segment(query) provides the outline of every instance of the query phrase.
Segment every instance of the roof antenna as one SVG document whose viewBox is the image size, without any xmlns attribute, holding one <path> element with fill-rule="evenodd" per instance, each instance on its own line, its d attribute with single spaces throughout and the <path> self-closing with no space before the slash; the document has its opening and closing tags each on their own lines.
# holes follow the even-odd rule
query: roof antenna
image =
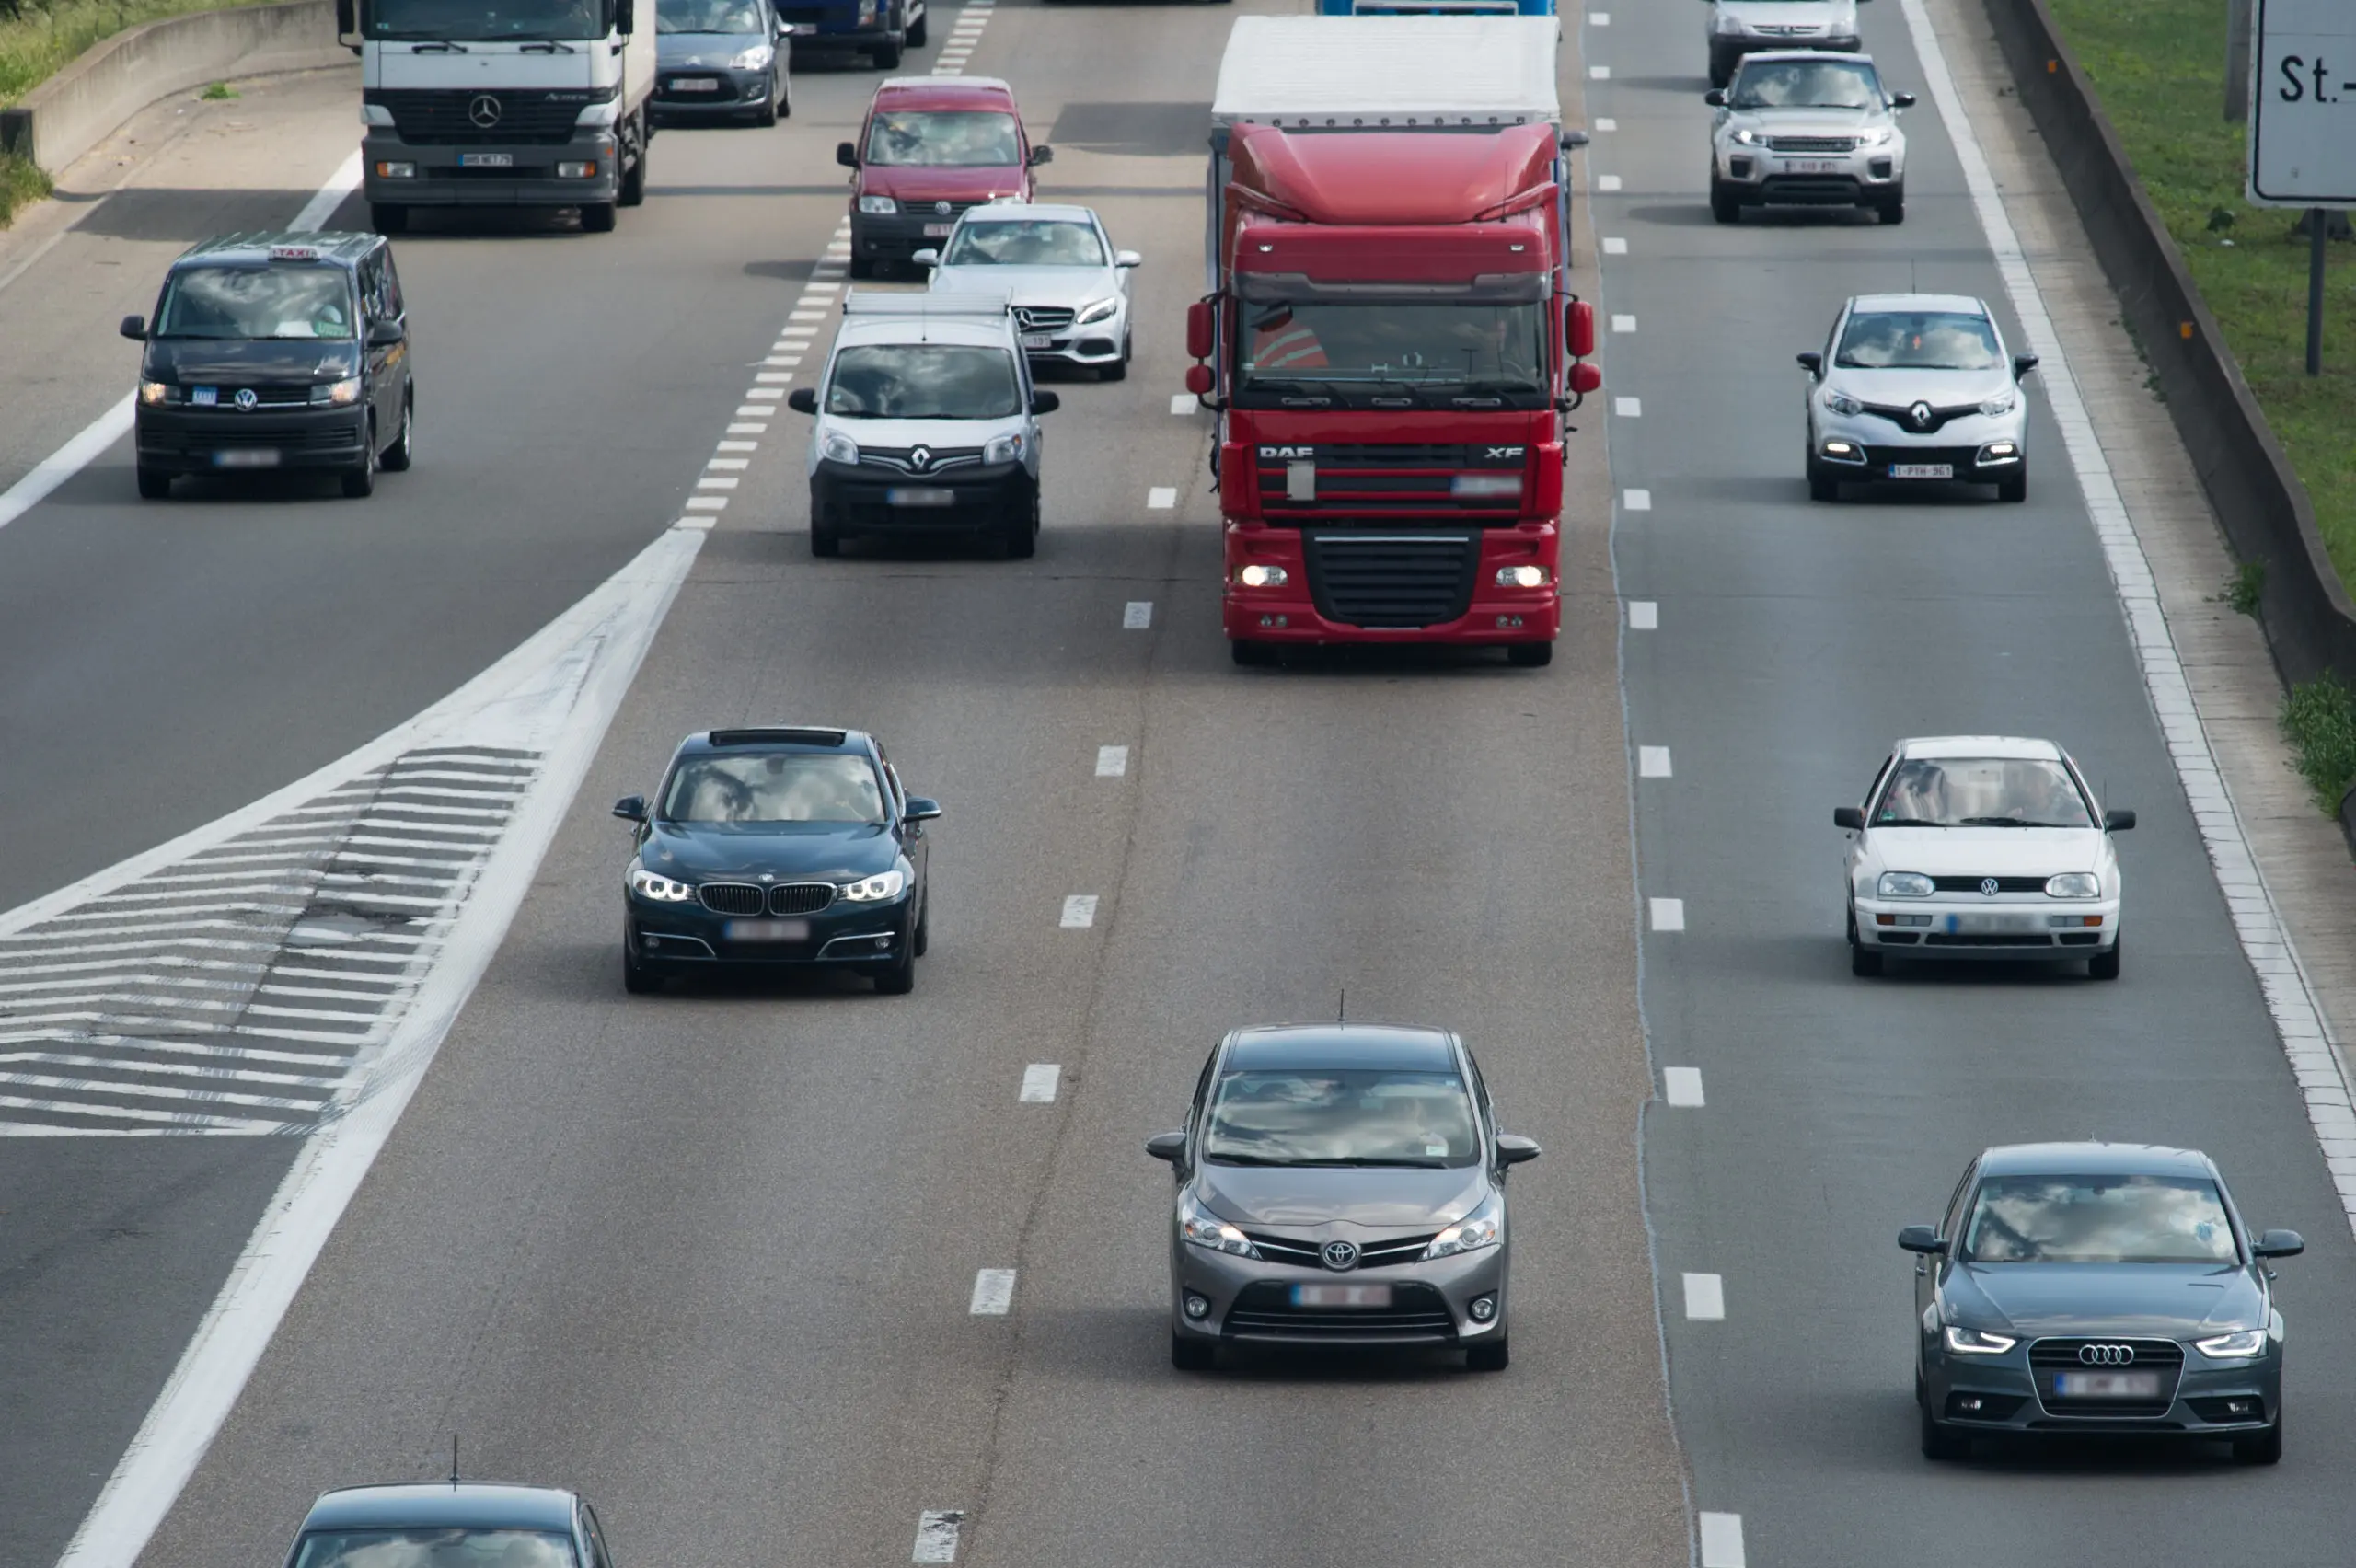
<svg viewBox="0 0 2356 1568">
<path fill-rule="evenodd" d="M 451 1456 L 450 1483 L 454 1492 L 459 1487 L 458 1435 L 454 1431 L 452 1436 Z"/>
<path fill-rule="evenodd" d="M 1346 1025 L 1346 987 L 1340 990 L 1337 1001 L 1337 1026 Z"/>
</svg>

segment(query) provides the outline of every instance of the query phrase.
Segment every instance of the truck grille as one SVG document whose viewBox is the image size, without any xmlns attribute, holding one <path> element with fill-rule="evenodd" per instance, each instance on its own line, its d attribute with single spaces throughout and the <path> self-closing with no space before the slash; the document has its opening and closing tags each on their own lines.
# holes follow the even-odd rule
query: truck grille
<svg viewBox="0 0 2356 1568">
<path fill-rule="evenodd" d="M 2095 1339 L 2076 1337 L 2036 1340 L 2029 1348 L 2029 1364 L 2039 1403 L 2048 1413 L 2131 1418 L 2165 1416 L 2174 1401 L 2184 1360 L 2183 1348 L 2173 1341 L 2142 1339 Z M 2054 1392 L 2056 1375 L 2064 1371 L 2152 1371 L 2160 1374 L 2160 1394 L 2155 1401 L 2137 1401 L 2110 1399 L 2065 1398 Z M 2126 1346 L 2132 1350 L 2133 1361 L 2126 1366 L 2089 1366 L 2080 1360 L 2080 1349 L 2086 1345 Z"/>
<path fill-rule="evenodd" d="M 1511 519 L 1520 514 L 1522 494 L 1461 495 L 1456 481 L 1469 469 L 1488 477 L 1521 473 L 1528 449 L 1519 445 L 1492 446 L 1479 444 L 1322 444 L 1314 446 L 1260 446 L 1254 464 L 1264 514 L 1279 523 L 1287 513 L 1406 513 L 1462 514 Z M 1314 497 L 1296 500 L 1291 493 L 1291 469 L 1298 463 L 1310 464 L 1314 471 Z"/>
<path fill-rule="evenodd" d="M 1288 1285 L 1265 1280 L 1244 1286 L 1226 1317 L 1225 1327 L 1229 1336 L 1259 1339 L 1318 1339 L 1331 1342 L 1353 1339 L 1422 1339 L 1442 1343 L 1455 1340 L 1455 1323 L 1443 1297 L 1433 1286 L 1404 1283 L 1394 1287 L 1392 1308 L 1370 1309 L 1297 1309 L 1292 1305 Z"/>
<path fill-rule="evenodd" d="M 570 141 L 586 99 L 580 90 L 555 93 L 535 90 L 480 92 L 463 89 L 379 89 L 367 93 L 365 102 L 390 110 L 401 139 L 413 144 L 563 144 Z M 496 106 L 496 117 L 490 125 L 482 125 L 479 100 Z"/>
<path fill-rule="evenodd" d="M 1368 628 L 1414 628 L 1456 620 L 1467 612 L 1481 549 L 1476 536 L 1320 532 L 1303 536 L 1303 554 L 1312 598 L 1320 615 L 1330 620 Z"/>
</svg>

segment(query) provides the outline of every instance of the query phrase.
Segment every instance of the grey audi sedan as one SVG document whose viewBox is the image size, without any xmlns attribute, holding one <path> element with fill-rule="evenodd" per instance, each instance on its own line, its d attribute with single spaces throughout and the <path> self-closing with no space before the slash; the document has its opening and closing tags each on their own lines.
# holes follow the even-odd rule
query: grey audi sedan
<svg viewBox="0 0 2356 1568">
<path fill-rule="evenodd" d="M 2281 1365 L 2285 1321 L 2273 1304 L 2269 1260 L 2301 1253 L 2304 1240 L 2292 1230 L 2247 1231 L 2213 1162 L 2198 1151 L 2135 1145 L 2081 1143 L 1995 1147 L 1977 1158 L 1957 1183 L 1941 1224 L 1905 1227 L 1898 1244 L 1916 1255 L 1914 1308 L 1919 1326 L 1916 1387 L 1923 1455 L 1933 1460 L 1965 1458 L 1976 1435 L 2070 1433 L 2223 1438 L 2241 1461 L 2271 1465 L 2282 1453 Z"/>
<path fill-rule="evenodd" d="M 1147 1152 L 1173 1165 L 1177 1182 L 1172 1229 L 1172 1362 L 1182 1370 L 1208 1369 L 1221 1343 L 1303 1347 L 1461 1347 L 1472 1370 L 1501 1370 L 1508 1365 L 1507 1168 L 1540 1155 L 1534 1141 L 1498 1131 L 1488 1092 L 1471 1054 L 1452 1032 L 1418 1026 L 1340 1024 L 1251 1027 L 1230 1033 L 1205 1064 L 1184 1128 L 1150 1138 Z"/>
</svg>

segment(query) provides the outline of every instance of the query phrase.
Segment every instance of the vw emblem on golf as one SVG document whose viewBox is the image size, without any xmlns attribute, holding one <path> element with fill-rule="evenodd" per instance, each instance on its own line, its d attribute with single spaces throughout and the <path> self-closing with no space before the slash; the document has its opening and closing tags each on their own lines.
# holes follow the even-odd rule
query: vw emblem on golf
<svg viewBox="0 0 2356 1568">
<path fill-rule="evenodd" d="M 235 395 L 233 400 L 237 408 L 242 410 L 248 411 L 257 407 L 259 400 L 258 395 L 253 388 L 241 388 Z"/>
<path fill-rule="evenodd" d="M 952 203 L 946 200 L 935 201 L 934 209 L 937 215 L 948 215 L 953 210 Z"/>
<path fill-rule="evenodd" d="M 913 469 L 921 471 L 930 466 L 933 455 L 929 447 L 920 444 L 913 448 L 909 454 L 909 464 Z"/>
<path fill-rule="evenodd" d="M 498 124 L 502 115 L 502 107 L 499 98 L 487 93 L 475 96 L 470 101 L 468 110 L 468 119 L 476 127 L 488 130 Z"/>
<path fill-rule="evenodd" d="M 1917 430 L 1929 430 L 1933 418 L 1933 409 L 1926 401 L 1917 401 L 1910 408 L 1909 412 L 1911 421 Z"/>
<path fill-rule="evenodd" d="M 2084 1365 L 2119 1366 L 2131 1365 L 2135 1359 L 2135 1351 L 2131 1345 L 2114 1343 L 2090 1343 L 2080 1346 L 2076 1356 Z"/>
<path fill-rule="evenodd" d="M 1322 1250 L 1322 1261 L 1328 1269 L 1337 1272 L 1346 1272 L 1356 1267 L 1360 1251 L 1356 1244 L 1344 1239 L 1326 1242 Z"/>
<path fill-rule="evenodd" d="M 1979 889 L 1982 895 L 1988 897 L 1994 897 L 2000 890 L 1998 880 L 1992 877 L 1983 877 L 1979 885 Z"/>
</svg>

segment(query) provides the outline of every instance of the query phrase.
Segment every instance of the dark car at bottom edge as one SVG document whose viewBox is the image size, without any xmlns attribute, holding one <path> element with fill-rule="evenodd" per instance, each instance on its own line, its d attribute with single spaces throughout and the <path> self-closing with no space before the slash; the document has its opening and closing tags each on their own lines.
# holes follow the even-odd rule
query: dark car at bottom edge
<svg viewBox="0 0 2356 1568">
<path fill-rule="evenodd" d="M 286 1558 L 286 1568 L 615 1568 L 598 1519 L 583 1497 L 564 1489 L 453 1480 L 445 1482 L 412 1482 L 340 1488 L 321 1493 L 309 1508 Z"/>
</svg>

